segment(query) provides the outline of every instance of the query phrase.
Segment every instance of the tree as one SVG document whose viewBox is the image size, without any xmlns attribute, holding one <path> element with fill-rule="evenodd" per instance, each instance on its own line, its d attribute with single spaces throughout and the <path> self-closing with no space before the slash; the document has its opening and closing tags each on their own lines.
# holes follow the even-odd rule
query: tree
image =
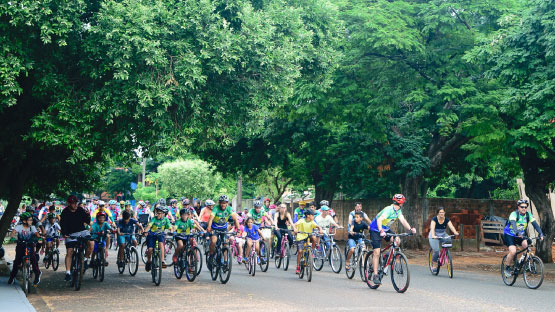
<svg viewBox="0 0 555 312">
<path fill-rule="evenodd" d="M 136 181 L 136 174 L 127 168 L 112 168 L 101 178 L 101 184 L 102 188 L 112 194 L 117 193 L 122 193 L 127 195 L 132 193 L 131 187 L 131 183 Z"/>
<path fill-rule="evenodd" d="M 479 155 L 491 155 L 492 151 L 487 150 L 487 146 L 501 146 L 492 153 L 518 158 L 518 162 L 522 170 L 526 187 L 526 192 L 538 210 L 541 220 L 541 227 L 547 239 L 538 244 L 536 252 L 545 262 L 552 262 L 552 243 L 555 236 L 555 218 L 547 195 L 555 180 L 555 103 L 554 99 L 555 79 L 555 4 L 552 0 L 524 1 L 526 9 L 514 13 L 501 20 L 500 29 L 485 40 L 482 45 L 475 48 L 468 56 L 469 60 L 488 67 L 484 78 L 498 82 L 500 87 L 496 92 L 500 99 L 499 118 L 496 124 L 496 134 L 478 143 L 475 150 Z"/>
</svg>

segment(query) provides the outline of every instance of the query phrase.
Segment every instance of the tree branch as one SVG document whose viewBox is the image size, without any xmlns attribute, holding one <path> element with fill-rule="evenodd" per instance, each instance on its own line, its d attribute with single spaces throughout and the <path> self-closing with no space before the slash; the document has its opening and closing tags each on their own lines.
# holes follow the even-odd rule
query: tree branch
<svg viewBox="0 0 555 312">
<path fill-rule="evenodd" d="M 424 72 L 421 69 L 418 65 L 406 60 L 406 57 L 402 56 L 389 56 L 377 53 L 369 52 L 368 52 L 363 55 L 363 57 L 370 56 L 374 56 L 388 59 L 396 61 L 401 61 L 410 67 L 414 70 L 421 76 L 427 80 L 435 84 L 437 84 L 437 82 L 432 78 Z"/>
<path fill-rule="evenodd" d="M 453 8 L 451 8 L 451 12 L 456 16 L 459 21 L 465 25 L 468 30 L 472 30 L 469 24 L 463 19 L 461 17 Z"/>
</svg>

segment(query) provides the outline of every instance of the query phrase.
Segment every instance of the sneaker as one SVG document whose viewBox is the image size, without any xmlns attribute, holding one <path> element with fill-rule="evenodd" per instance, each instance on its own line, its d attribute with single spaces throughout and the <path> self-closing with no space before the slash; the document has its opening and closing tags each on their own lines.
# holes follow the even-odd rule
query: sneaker
<svg viewBox="0 0 555 312">
<path fill-rule="evenodd" d="M 247 263 L 247 259 L 243 257 L 242 259 L 242 263 L 245 264 Z"/>
<path fill-rule="evenodd" d="M 11 274 L 8 280 L 8 284 L 10 285 L 13 285 L 15 278 L 15 276 L 11 276 Z"/>
<path fill-rule="evenodd" d="M 162 262 L 162 267 L 163 269 L 167 268 L 167 267 L 166 263 Z"/>
<path fill-rule="evenodd" d="M 511 267 L 507 267 L 509 266 L 505 267 L 504 273 L 506 278 L 510 278 L 512 276 L 512 272 Z"/>
<path fill-rule="evenodd" d="M 150 272 L 151 268 L 151 262 L 147 262 L 145 265 L 145 268 L 146 272 Z"/>
<path fill-rule="evenodd" d="M 172 257 L 173 263 L 177 263 L 177 256 L 175 255 Z"/>
<path fill-rule="evenodd" d="M 437 274 L 437 268 L 433 268 L 432 271 L 433 274 Z"/>
<path fill-rule="evenodd" d="M 66 273 L 65 276 L 65 281 L 69 281 L 67 282 L 71 281 L 71 274 L 70 273 Z"/>
<path fill-rule="evenodd" d="M 381 284 L 381 279 L 380 281 L 379 275 L 375 274 L 372 274 L 372 280 L 374 284 L 379 285 Z"/>
<path fill-rule="evenodd" d="M 298 266 L 297 265 L 296 272 L 297 275 L 300 274 L 300 267 Z"/>
<path fill-rule="evenodd" d="M 238 264 L 241 264 L 242 262 L 242 257 L 240 256 L 238 256 L 237 259 Z"/>
<path fill-rule="evenodd" d="M 33 281 L 34 286 L 36 286 L 40 283 L 40 279 L 42 274 L 42 272 L 39 272 L 39 274 L 35 276 L 34 283 Z"/>
<path fill-rule="evenodd" d="M 105 261 L 104 264 L 104 266 L 108 266 L 109 265 L 108 261 Z"/>
</svg>

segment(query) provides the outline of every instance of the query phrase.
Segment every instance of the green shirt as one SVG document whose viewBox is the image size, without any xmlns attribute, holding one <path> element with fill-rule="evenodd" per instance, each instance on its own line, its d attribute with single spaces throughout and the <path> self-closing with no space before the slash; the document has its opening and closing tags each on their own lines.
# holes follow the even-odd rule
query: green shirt
<svg viewBox="0 0 555 312">
<path fill-rule="evenodd" d="M 265 216 L 265 209 L 261 207 L 260 211 L 261 212 L 257 213 L 255 208 L 251 208 L 248 213 L 248 215 L 252 217 L 254 220 L 254 224 L 259 225 L 260 225 L 262 221 L 262 217 Z"/>
<path fill-rule="evenodd" d="M 150 228 L 150 232 L 156 233 L 160 233 L 166 230 L 171 228 L 170 220 L 166 217 L 162 218 L 164 219 L 159 219 L 155 217 L 156 218 L 153 218 L 149 224 Z"/>
<path fill-rule="evenodd" d="M 390 205 L 381 210 L 376 216 L 373 220 L 371 224 L 371 230 L 374 231 L 379 231 L 377 224 L 377 221 L 382 215 L 386 217 L 385 218 L 382 222 L 382 229 L 385 231 L 389 230 L 390 226 L 394 223 L 393 222 L 402 216 L 402 214 L 401 209 L 395 210 L 394 205 Z"/>
<path fill-rule="evenodd" d="M 95 239 L 98 237 L 98 233 L 101 232 L 104 234 L 106 234 L 110 229 L 108 222 L 104 222 L 101 226 L 98 222 L 94 222 L 92 226 L 91 232 L 91 236 L 94 240 Z"/>
<path fill-rule="evenodd" d="M 215 205 L 210 215 L 214 217 L 212 223 L 212 228 L 219 229 L 227 229 L 227 225 L 229 217 L 233 214 L 233 209 L 229 206 L 222 210 L 220 206 L 221 205 Z"/>
<path fill-rule="evenodd" d="M 188 219 L 185 221 L 183 221 L 180 219 L 175 222 L 176 230 L 176 232 L 179 234 L 184 234 L 189 235 L 192 229 L 194 229 L 194 222 L 192 219 Z"/>
</svg>

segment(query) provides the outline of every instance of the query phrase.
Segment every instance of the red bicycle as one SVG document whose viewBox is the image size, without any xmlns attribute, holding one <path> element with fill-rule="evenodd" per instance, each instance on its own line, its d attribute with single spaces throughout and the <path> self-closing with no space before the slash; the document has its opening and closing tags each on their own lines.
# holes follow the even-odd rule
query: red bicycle
<svg viewBox="0 0 555 312">
<path fill-rule="evenodd" d="M 453 267 L 451 254 L 449 249 L 452 247 L 452 243 L 451 238 L 449 241 L 442 242 L 437 262 L 437 267 L 434 272 L 433 261 L 433 249 L 430 249 L 428 258 L 429 260 L 429 266 L 430 272 L 434 275 L 438 275 L 441 267 L 442 266 L 446 265 L 447 267 L 448 276 L 451 278 L 453 277 Z M 434 239 L 447 239 L 447 235 L 446 237 L 440 237 Z M 455 235 L 449 235 L 449 238 L 455 237 Z"/>
</svg>

